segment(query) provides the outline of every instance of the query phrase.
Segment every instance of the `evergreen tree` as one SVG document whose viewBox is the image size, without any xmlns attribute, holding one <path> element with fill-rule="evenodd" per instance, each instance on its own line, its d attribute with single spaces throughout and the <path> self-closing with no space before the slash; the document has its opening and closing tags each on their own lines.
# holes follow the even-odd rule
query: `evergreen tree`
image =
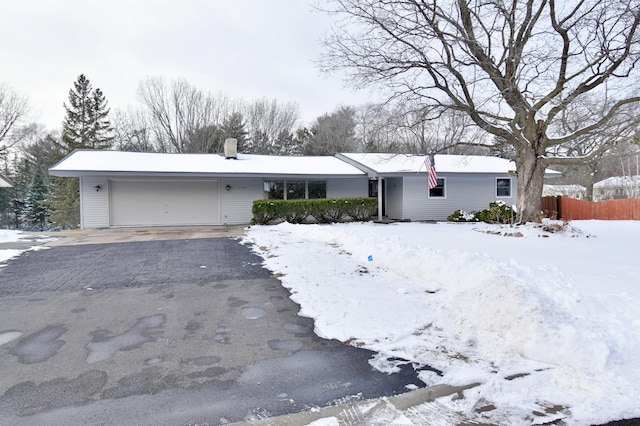
<svg viewBox="0 0 640 426">
<path fill-rule="evenodd" d="M 82 73 L 74 83 L 74 87 L 69 92 L 69 104 L 64 104 L 66 116 L 63 122 L 63 130 L 60 144 L 61 152 L 64 156 L 76 149 L 110 149 L 113 139 L 113 129 L 108 118 L 109 110 L 106 98 L 100 89 L 93 90 L 90 82 Z"/>
<path fill-rule="evenodd" d="M 25 204 L 27 188 L 28 188 L 31 180 L 31 169 L 28 161 L 23 158 L 18 159 L 16 158 L 13 163 L 14 163 L 11 179 L 13 184 L 13 188 L 10 188 L 10 197 L 11 195 L 9 210 L 9 227 L 16 229 L 21 229 L 23 226 L 23 221 L 24 217 L 23 213 Z"/>
<path fill-rule="evenodd" d="M 222 130 L 214 124 L 197 128 L 196 130 L 187 134 L 185 146 L 182 152 L 197 153 L 212 153 L 219 152 L 222 148 Z"/>
<path fill-rule="evenodd" d="M 0 188 L 0 228 L 10 228 L 13 222 L 12 217 L 11 211 L 14 188 Z"/>
<path fill-rule="evenodd" d="M 52 191 L 48 198 L 48 204 L 51 210 L 50 217 L 52 223 L 64 229 L 75 228 L 79 226 L 80 222 L 80 209 L 79 182 L 79 178 L 51 178 L 51 185 Z"/>
<path fill-rule="evenodd" d="M 338 152 L 353 152 L 357 151 L 357 141 L 355 137 L 356 124 L 355 117 L 355 109 L 352 107 L 344 107 L 340 107 L 330 114 L 325 114 L 317 118 L 316 123 L 311 127 L 310 137 L 306 140 L 303 149 L 305 154 L 312 155 L 332 155 Z"/>
<path fill-rule="evenodd" d="M 51 164 L 51 136 L 48 136 L 29 145 L 24 146 L 21 155 L 13 157 L 12 166 L 9 174 L 13 184 L 13 188 L 6 188 L 0 196 L 0 211 L 2 211 L 2 226 L 20 229 L 43 230 L 49 228 L 50 207 L 48 203 L 48 196 L 51 190 L 47 170 Z"/>
<path fill-rule="evenodd" d="M 74 87 L 69 92 L 69 104 L 64 104 L 66 112 L 61 139 L 57 144 L 59 157 L 67 155 L 76 149 L 110 149 L 113 139 L 113 130 L 108 119 L 109 110 L 105 96 L 100 89 L 93 89 L 89 80 L 82 73 L 74 83 Z M 79 178 L 63 178 L 61 179 L 52 179 L 52 192 L 49 203 L 52 209 L 51 220 L 58 225 L 64 227 L 77 227 L 80 221 L 79 210 Z"/>
<path fill-rule="evenodd" d="M 44 230 L 48 228 L 49 210 L 47 202 L 49 191 L 48 183 L 44 175 L 38 171 L 33 175 L 25 194 L 23 208 L 21 212 L 23 227 L 32 230 Z"/>
<path fill-rule="evenodd" d="M 35 173 L 39 172 L 46 176 L 49 168 L 53 166 L 63 155 L 60 153 L 58 140 L 52 134 L 48 134 L 44 137 L 38 139 L 34 142 L 23 146 L 22 152 L 22 156 L 28 163 L 31 172 Z"/>
<path fill-rule="evenodd" d="M 248 133 L 245 128 L 245 125 L 242 114 L 238 112 L 234 112 L 225 118 L 222 125 L 222 142 L 229 138 L 235 138 L 237 141 L 237 148 L 238 152 L 244 152 Z"/>
</svg>

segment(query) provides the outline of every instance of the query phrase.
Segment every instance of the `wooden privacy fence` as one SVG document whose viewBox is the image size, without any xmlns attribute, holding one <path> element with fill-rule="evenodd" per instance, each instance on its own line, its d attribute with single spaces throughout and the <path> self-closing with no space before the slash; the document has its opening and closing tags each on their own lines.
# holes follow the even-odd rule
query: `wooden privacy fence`
<svg viewBox="0 0 640 426">
<path fill-rule="evenodd" d="M 593 202 L 558 196 L 542 197 L 542 211 L 546 217 L 565 220 L 584 220 L 589 219 L 612 220 L 640 220 L 640 199 L 634 198 L 610 200 Z"/>
</svg>

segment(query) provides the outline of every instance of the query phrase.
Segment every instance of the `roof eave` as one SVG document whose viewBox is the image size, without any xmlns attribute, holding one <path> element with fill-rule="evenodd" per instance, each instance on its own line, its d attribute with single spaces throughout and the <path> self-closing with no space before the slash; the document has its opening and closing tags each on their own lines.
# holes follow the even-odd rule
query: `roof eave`
<svg viewBox="0 0 640 426">
<path fill-rule="evenodd" d="M 161 177 L 192 178 L 258 178 L 303 179 L 353 178 L 362 178 L 367 176 L 364 172 L 351 174 L 347 173 L 329 174 L 267 173 L 220 173 L 198 172 L 150 172 L 128 171 L 111 171 L 105 170 L 97 171 L 75 170 L 55 170 L 49 169 L 49 175 L 59 177 L 78 177 L 97 176 L 120 177 Z"/>
</svg>

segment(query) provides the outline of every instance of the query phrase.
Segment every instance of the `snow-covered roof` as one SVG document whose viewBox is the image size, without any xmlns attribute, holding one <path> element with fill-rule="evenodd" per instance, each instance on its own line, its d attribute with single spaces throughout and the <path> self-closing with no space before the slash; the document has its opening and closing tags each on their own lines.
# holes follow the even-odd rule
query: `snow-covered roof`
<svg viewBox="0 0 640 426">
<path fill-rule="evenodd" d="M 6 188 L 11 187 L 13 186 L 11 182 L 1 174 L 0 175 L 0 188 Z"/>
<path fill-rule="evenodd" d="M 594 184 L 594 187 L 602 188 L 609 187 L 619 187 L 640 186 L 640 175 L 633 176 L 616 176 L 605 179 Z"/>
<path fill-rule="evenodd" d="M 239 154 L 237 159 L 228 159 L 218 154 L 190 154 L 146 153 L 98 150 L 78 150 L 70 154 L 49 170 L 50 174 L 54 176 L 119 175 L 186 175 L 221 176 L 225 175 L 244 176 L 347 176 L 363 176 L 364 172 L 334 157 L 328 156 L 274 156 Z"/>
<path fill-rule="evenodd" d="M 548 188 L 554 190 L 578 191 L 585 191 L 586 189 L 584 186 L 575 184 L 553 185 L 549 185 L 545 184 L 543 188 Z"/>
<path fill-rule="evenodd" d="M 336 155 L 352 163 L 357 163 L 381 175 L 426 172 L 425 161 L 428 156 L 385 153 L 346 153 Z M 516 170 L 515 162 L 497 157 L 466 155 L 453 155 L 435 154 L 434 159 L 437 173 L 485 173 L 506 174 Z M 547 170 L 546 176 L 561 175 L 557 171 Z"/>
<path fill-rule="evenodd" d="M 586 188 L 584 186 L 575 184 L 555 185 L 551 185 L 545 184 L 543 187 L 543 191 L 542 196 L 548 196 L 574 194 L 583 194 L 586 192 Z"/>
</svg>

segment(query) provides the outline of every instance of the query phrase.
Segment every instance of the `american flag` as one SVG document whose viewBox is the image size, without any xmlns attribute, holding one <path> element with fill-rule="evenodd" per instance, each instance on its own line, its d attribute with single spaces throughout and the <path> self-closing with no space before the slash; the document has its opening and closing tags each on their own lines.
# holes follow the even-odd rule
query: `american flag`
<svg viewBox="0 0 640 426">
<path fill-rule="evenodd" d="M 429 189 L 432 189 L 437 186 L 437 176 L 436 172 L 434 156 L 433 155 L 429 155 L 425 161 L 425 165 L 428 173 L 428 185 Z"/>
</svg>

